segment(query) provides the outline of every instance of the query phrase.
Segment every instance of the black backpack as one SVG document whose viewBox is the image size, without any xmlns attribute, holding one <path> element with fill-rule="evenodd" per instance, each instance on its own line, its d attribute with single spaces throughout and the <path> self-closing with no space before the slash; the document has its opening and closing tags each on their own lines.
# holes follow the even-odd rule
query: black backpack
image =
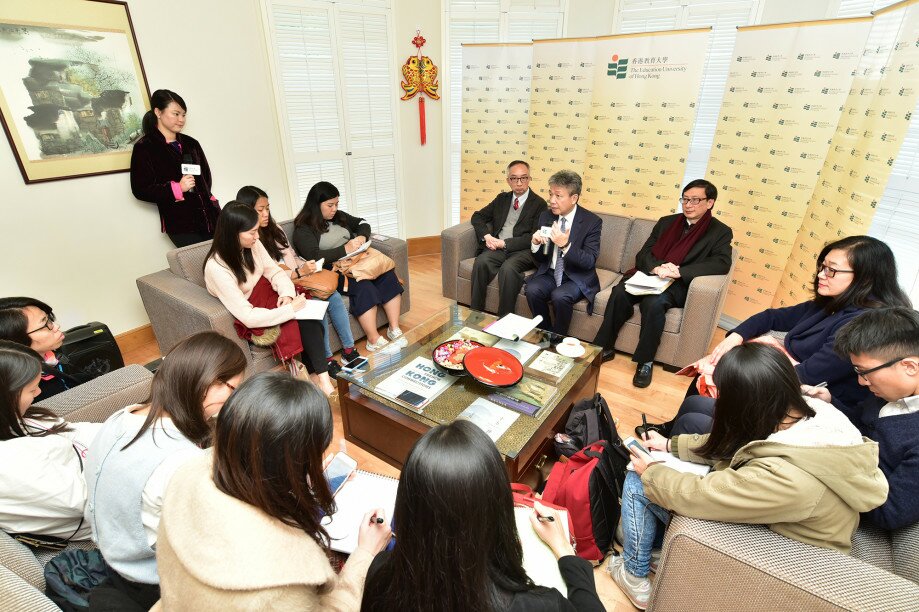
<svg viewBox="0 0 919 612">
<path fill-rule="evenodd" d="M 568 439 L 563 436 L 556 436 L 555 447 L 558 454 L 570 457 L 582 449 L 595 442 L 603 440 L 621 446 L 621 439 L 617 431 L 607 403 L 600 393 L 596 393 L 592 398 L 578 401 L 573 407 L 565 426 L 565 433 Z"/>
</svg>

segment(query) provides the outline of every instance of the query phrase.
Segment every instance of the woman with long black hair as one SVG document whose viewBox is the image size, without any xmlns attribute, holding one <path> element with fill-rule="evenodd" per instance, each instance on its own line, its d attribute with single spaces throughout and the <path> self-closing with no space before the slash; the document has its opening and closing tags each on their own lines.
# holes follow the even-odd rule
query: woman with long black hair
<svg viewBox="0 0 919 612">
<path fill-rule="evenodd" d="M 242 325 L 251 330 L 283 324 L 295 319 L 295 313 L 306 306 L 306 297 L 297 294 L 294 286 L 288 275 L 271 257 L 259 239 L 259 215 L 254 209 L 242 203 L 233 201 L 228 203 L 219 219 L 213 242 L 204 264 L 204 280 L 208 292 L 219 299 L 227 309 Z M 328 365 L 324 353 L 322 324 L 317 320 L 298 320 L 291 333 L 299 336 L 304 363 L 312 381 L 328 396 L 335 392 L 328 373 Z M 255 291 L 266 292 L 270 298 L 265 306 L 255 306 L 252 301 Z M 278 342 L 286 341 L 283 330 Z"/>
<path fill-rule="evenodd" d="M 400 477 L 394 514 L 395 548 L 378 555 L 369 569 L 362 608 L 366 612 L 427 611 L 433 612 L 498 611 L 596 611 L 605 609 L 597 597 L 591 564 L 576 556 L 555 511 L 545 508 L 540 512 L 553 517 L 553 521 L 538 521 L 534 511 L 529 519 L 537 533 L 553 551 L 568 589 L 567 599 L 555 589 L 535 586 L 521 565 L 523 556 L 514 514 L 513 499 L 504 462 L 493 442 L 477 425 L 461 420 L 430 430 L 412 447 Z"/>
<path fill-rule="evenodd" d="M 212 239 L 220 211 L 218 202 L 211 192 L 212 180 L 210 169 L 202 148 L 198 141 L 182 132 L 185 125 L 187 106 L 181 95 L 166 89 L 158 89 L 151 96 L 151 110 L 145 114 L 142 124 L 144 135 L 135 143 L 131 158 L 130 171 L 131 189 L 136 198 L 157 205 L 161 222 L 161 232 L 166 233 L 177 248 Z M 198 174 L 182 173 L 183 164 L 196 165 Z"/>
</svg>

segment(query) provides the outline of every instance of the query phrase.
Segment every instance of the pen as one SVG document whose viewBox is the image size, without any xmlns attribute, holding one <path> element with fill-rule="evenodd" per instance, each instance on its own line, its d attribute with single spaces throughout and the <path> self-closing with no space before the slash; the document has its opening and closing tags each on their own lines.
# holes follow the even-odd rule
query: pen
<svg viewBox="0 0 919 612">
<path fill-rule="evenodd" d="M 537 520 L 540 522 L 554 522 L 555 519 L 554 516 L 545 516 L 539 515 L 537 512 Z"/>
<path fill-rule="evenodd" d="M 823 388 L 827 386 L 828 384 L 827 380 L 817 384 L 813 386 L 814 389 L 819 388 Z"/>
<path fill-rule="evenodd" d="M 370 520 L 373 522 L 380 524 L 384 523 L 384 519 L 380 517 L 374 517 Z"/>
<path fill-rule="evenodd" d="M 643 427 L 642 434 L 642 438 L 643 440 L 647 440 L 647 428 L 648 424 L 647 422 L 645 413 L 642 413 L 642 423 Z"/>
</svg>

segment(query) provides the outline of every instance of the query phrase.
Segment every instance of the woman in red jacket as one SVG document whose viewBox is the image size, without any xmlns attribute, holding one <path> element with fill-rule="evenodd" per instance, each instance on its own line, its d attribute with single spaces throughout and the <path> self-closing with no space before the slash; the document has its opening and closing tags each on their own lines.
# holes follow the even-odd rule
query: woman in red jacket
<svg viewBox="0 0 919 612">
<path fill-rule="evenodd" d="M 151 98 L 152 110 L 147 112 L 143 120 L 144 135 L 135 145 L 132 153 L 130 173 L 132 191 L 136 198 L 158 205 L 161 222 L 161 231 L 167 234 L 178 248 L 212 239 L 220 209 L 217 201 L 211 192 L 211 174 L 204 152 L 197 140 L 180 132 L 184 129 L 187 106 L 181 96 L 164 88 L 154 92 Z M 182 168 L 187 164 L 194 168 L 188 173 L 183 173 Z"/>
</svg>

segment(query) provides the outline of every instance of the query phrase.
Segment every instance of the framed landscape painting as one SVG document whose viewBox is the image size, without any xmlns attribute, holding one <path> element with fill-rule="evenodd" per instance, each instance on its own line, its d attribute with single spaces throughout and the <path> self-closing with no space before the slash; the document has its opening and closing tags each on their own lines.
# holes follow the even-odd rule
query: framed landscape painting
<svg viewBox="0 0 919 612">
<path fill-rule="evenodd" d="M 141 120 L 149 105 L 149 90 L 126 3 L 109 0 L 29 0 L 0 3 L 0 118 L 25 182 L 31 183 L 126 171 L 129 167 L 132 145 L 142 135 Z"/>
</svg>

